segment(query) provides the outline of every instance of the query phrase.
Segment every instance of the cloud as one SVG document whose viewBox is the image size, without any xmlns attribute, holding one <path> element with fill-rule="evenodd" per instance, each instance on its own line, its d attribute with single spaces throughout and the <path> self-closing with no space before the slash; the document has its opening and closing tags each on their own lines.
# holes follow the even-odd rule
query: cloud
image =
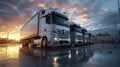
<svg viewBox="0 0 120 67">
<path fill-rule="evenodd" d="M 27 0 L 30 2 L 34 2 L 36 0 Z"/>
<path fill-rule="evenodd" d="M 38 3 L 38 7 L 45 7 L 45 3 Z"/>
<path fill-rule="evenodd" d="M 70 20 L 74 21 L 78 24 L 80 24 L 89 30 L 97 30 L 109 27 L 109 26 L 114 24 L 115 20 L 117 22 L 119 22 L 120 21 L 118 17 L 117 9 L 113 7 L 115 3 L 114 0 L 1 0 L 0 3 L 0 31 L 10 31 L 14 30 L 18 31 L 27 21 L 29 19 L 42 7 L 45 7 L 50 8 L 48 7 L 58 8 L 64 11 L 68 12 L 68 17 L 69 15 Z M 114 18 L 112 17 L 113 15 L 115 16 Z M 110 4 L 113 3 L 113 5 Z M 120 23 L 116 23 L 118 24 Z"/>
<path fill-rule="evenodd" d="M 14 30 L 19 31 L 22 26 L 29 20 L 27 19 L 31 17 L 28 16 L 13 16 L 12 15 L 11 20 L 5 20 L 1 18 L 0 21 L 0 31 L 7 32 Z M 3 30 L 3 28 L 4 28 L 4 29 Z"/>
</svg>

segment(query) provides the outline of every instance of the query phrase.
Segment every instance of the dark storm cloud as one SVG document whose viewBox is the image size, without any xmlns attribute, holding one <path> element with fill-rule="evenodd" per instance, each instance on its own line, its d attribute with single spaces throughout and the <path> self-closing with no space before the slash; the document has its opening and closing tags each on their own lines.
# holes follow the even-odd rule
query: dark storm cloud
<svg viewBox="0 0 120 67">
<path fill-rule="evenodd" d="M 1 1 L 0 2 L 0 8 L 1 6 L 0 11 L 0 17 L 1 17 L 6 20 L 12 19 L 10 18 L 13 16 L 22 15 L 26 14 L 24 15 L 29 15 L 30 11 L 31 10 L 32 10 L 33 3 L 28 1 L 29 0 L 3 0 Z"/>
<path fill-rule="evenodd" d="M 0 17 L 1 17 L 6 20 L 7 20 L 11 19 L 9 18 L 15 15 L 19 15 L 19 13 L 15 10 L 17 9 L 17 5 L 13 4 L 15 5 L 12 4 L 13 2 L 12 3 L 3 1 L 0 1 L 1 4 L 0 5 L 2 8 L 0 8 Z"/>
<path fill-rule="evenodd" d="M 64 6 L 63 9 L 66 5 L 66 7 L 71 6 L 70 2 L 72 1 L 69 0 L 56 0 L 59 7 L 60 5 L 61 7 Z"/>
<path fill-rule="evenodd" d="M 120 17 L 119 17 L 117 12 L 106 12 L 108 13 L 104 13 L 104 15 L 100 16 L 102 15 L 98 15 L 101 17 L 93 19 L 95 20 L 95 22 L 88 25 L 89 27 L 88 26 L 89 31 L 95 34 L 102 33 L 106 33 L 106 32 L 112 35 L 113 36 L 117 35 L 116 34 L 116 31 L 115 24 L 117 24 L 117 30 L 119 30 L 120 28 L 120 24 L 119 26 L 120 22 L 120 18 L 119 20 Z"/>
<path fill-rule="evenodd" d="M 98 23 L 102 25 L 108 25 L 108 26 L 114 23 L 115 22 L 118 24 L 120 24 L 120 23 L 117 23 L 120 21 L 119 18 L 118 13 L 114 12 L 109 13 L 111 12 L 109 12 L 107 13 L 101 16 L 103 16 L 100 20 L 98 17 L 98 22 L 95 23 L 98 24 Z"/>
<path fill-rule="evenodd" d="M 67 0 L 68 2 L 67 1 L 68 5 L 66 4 L 65 3 L 67 3 L 63 1 L 63 3 L 62 2 L 58 3 L 60 2 L 57 3 L 64 5 L 62 4 L 65 4 L 66 6 L 65 7 L 63 6 L 65 8 L 63 9 L 68 9 L 68 12 L 71 11 L 69 9 L 72 9 L 73 11 L 71 14 L 72 19 L 73 18 L 75 18 L 80 17 L 78 18 L 84 21 L 82 22 L 89 22 L 89 20 L 93 20 L 91 19 L 96 18 L 95 14 L 96 16 L 100 11 L 102 7 L 102 5 L 103 5 L 107 2 L 109 1 L 99 0 L 101 1 L 95 0 L 73 0 L 75 1 L 71 0 Z M 79 23 L 81 22 L 76 22 Z"/>
<path fill-rule="evenodd" d="M 47 8 L 48 7 L 52 7 L 62 9 L 67 8 L 71 6 L 70 2 L 72 1 L 69 0 L 47 0 L 46 3 Z"/>
<path fill-rule="evenodd" d="M 108 27 L 109 29 L 109 26 L 113 25 L 113 27 L 115 23 L 118 24 L 120 24 L 119 22 L 120 22 L 119 16 L 117 12 L 113 12 L 109 11 L 107 13 L 101 14 L 97 14 L 97 16 L 94 16 L 97 18 L 93 18 L 95 22 L 90 24 L 91 27 L 95 28 L 99 27 L 97 28 L 100 29 Z M 99 16 L 101 17 L 96 17 Z"/>
<path fill-rule="evenodd" d="M 0 2 L 7 3 L 5 2 L 9 3 L 13 5 L 15 5 L 20 4 L 18 3 L 22 0 L 0 0 Z"/>
<path fill-rule="evenodd" d="M 31 9 L 32 4 L 29 2 L 24 0 L 24 2 L 20 0 L 1 0 L 0 3 L 0 31 L 10 31 L 14 30 L 18 31 L 22 25 L 23 26 L 27 21 L 26 20 L 30 17 L 29 12 L 30 11 L 27 11 L 30 6 Z"/>
<path fill-rule="evenodd" d="M 34 2 L 24 1 L 25 2 L 21 2 L 18 6 L 18 8 L 22 14 L 29 15 L 31 12 L 34 6 Z"/>
<path fill-rule="evenodd" d="M 108 9 L 108 11 L 106 10 L 106 13 L 104 10 L 103 12 L 103 7 L 106 7 L 102 5 L 104 5 L 109 2 L 114 0 L 106 0 L 108 1 L 100 0 L 101 1 L 95 0 L 89 0 L 83 1 L 79 0 L 80 4 L 81 5 L 78 5 L 82 7 L 77 8 L 82 11 L 78 11 L 78 14 L 83 15 L 81 14 L 86 14 L 88 15 L 83 18 L 92 19 L 91 21 L 87 21 L 91 24 L 89 25 L 87 25 L 87 22 L 86 24 L 87 26 L 94 26 L 94 28 L 97 27 L 108 26 L 113 24 L 113 17 L 111 16 L 114 16 L 114 20 L 117 22 L 119 22 L 117 10 L 115 11 L 117 12 L 113 11 L 115 12 L 111 11 L 107 8 L 105 9 Z M 88 8 L 84 10 L 84 9 L 81 8 L 86 8 L 84 7 Z M 95 23 L 90 23 L 90 22 L 94 22 Z M 100 13 L 104 12 L 103 13 L 103 14 Z M 112 6 L 114 6 L 113 4 Z M 110 6 L 111 8 L 111 5 Z"/>
<path fill-rule="evenodd" d="M 106 3 L 106 1 L 99 0 L 101 1 L 97 0 L 84 0 L 86 1 L 79 0 L 80 4 L 77 6 L 79 11 L 78 13 L 80 13 L 80 15 L 83 14 L 87 14 L 89 15 L 85 18 L 91 19 L 90 18 L 94 19 L 92 18 L 96 18 L 94 17 L 97 13 L 98 14 L 102 7 L 102 5 Z"/>
</svg>

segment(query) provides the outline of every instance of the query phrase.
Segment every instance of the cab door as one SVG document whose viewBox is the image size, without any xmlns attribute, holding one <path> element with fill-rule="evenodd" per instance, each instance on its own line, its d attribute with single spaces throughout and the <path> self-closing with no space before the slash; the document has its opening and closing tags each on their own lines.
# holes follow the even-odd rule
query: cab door
<svg viewBox="0 0 120 67">
<path fill-rule="evenodd" d="M 52 19 L 51 14 L 47 14 L 49 15 L 46 15 L 42 17 L 41 18 L 40 22 L 39 23 L 40 28 L 39 26 L 40 32 L 38 33 L 42 36 L 46 36 L 48 40 L 49 41 L 51 37 L 49 36 L 51 36 L 52 26 L 52 21 L 51 23 Z"/>
</svg>

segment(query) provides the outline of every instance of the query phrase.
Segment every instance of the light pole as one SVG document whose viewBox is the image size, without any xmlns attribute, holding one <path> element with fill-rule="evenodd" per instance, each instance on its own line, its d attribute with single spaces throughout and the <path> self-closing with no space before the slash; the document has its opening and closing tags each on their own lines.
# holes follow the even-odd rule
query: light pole
<svg viewBox="0 0 120 67">
<path fill-rule="evenodd" d="M 113 20 L 115 24 L 116 36 L 116 41 L 120 40 L 119 39 L 117 27 L 117 23 L 113 18 Z M 118 10 L 119 16 L 118 16 L 120 19 L 120 2 L 119 4 L 120 1 L 118 0 Z M 113 16 L 111 17 L 116 17 L 114 16 Z"/>
<path fill-rule="evenodd" d="M 119 18 L 120 16 L 120 7 L 119 0 L 118 1 L 118 6 Z"/>
<path fill-rule="evenodd" d="M 112 16 L 113 20 L 113 21 L 115 25 L 114 28 L 115 26 L 115 36 L 117 42 L 118 40 L 118 34 L 117 27 L 117 23 L 114 18 L 118 17 L 116 16 Z"/>
<path fill-rule="evenodd" d="M 120 1 L 118 0 L 118 7 L 119 17 L 120 19 L 120 2 L 119 4 Z M 120 41 L 119 35 L 118 38 Z M 118 33 L 117 32 L 117 34 L 118 34 Z"/>
</svg>

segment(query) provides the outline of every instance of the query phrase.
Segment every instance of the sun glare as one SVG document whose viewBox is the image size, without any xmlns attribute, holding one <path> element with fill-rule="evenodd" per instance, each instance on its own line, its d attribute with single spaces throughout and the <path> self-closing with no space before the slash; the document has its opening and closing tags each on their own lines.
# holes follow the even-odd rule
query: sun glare
<svg viewBox="0 0 120 67">
<path fill-rule="evenodd" d="M 20 37 L 17 33 L 16 35 L 12 35 L 8 36 L 9 39 L 18 40 L 19 42 L 20 38 Z"/>
<path fill-rule="evenodd" d="M 6 38 L 19 41 L 20 39 L 20 34 L 10 34 L 9 32 L 9 35 L 5 33 L 4 34 L 0 34 L 0 38 Z"/>
</svg>

